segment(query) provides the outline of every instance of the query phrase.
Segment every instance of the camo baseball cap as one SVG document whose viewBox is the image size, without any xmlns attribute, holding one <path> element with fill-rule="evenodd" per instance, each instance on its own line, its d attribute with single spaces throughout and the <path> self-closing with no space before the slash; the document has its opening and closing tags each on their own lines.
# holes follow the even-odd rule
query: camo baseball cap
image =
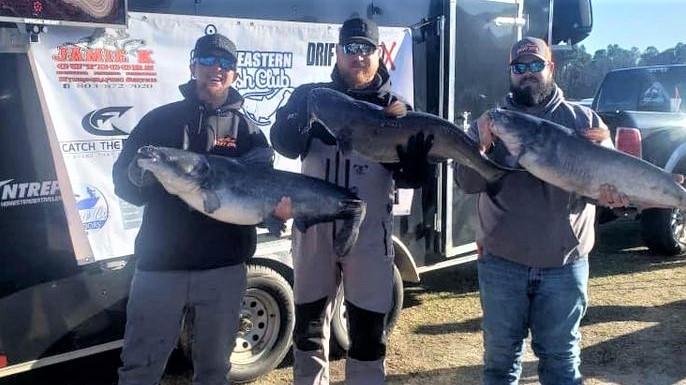
<svg viewBox="0 0 686 385">
<path fill-rule="evenodd" d="M 352 18 L 345 21 L 342 26 L 339 33 L 339 44 L 356 43 L 368 43 L 378 47 L 379 41 L 379 32 L 378 25 L 373 21 L 369 19 L 359 18 Z"/>
<path fill-rule="evenodd" d="M 552 53 L 549 46 L 544 40 L 532 37 L 526 37 L 513 44 L 510 55 L 510 65 L 520 58 L 529 55 L 535 56 L 546 61 L 552 61 Z"/>
<path fill-rule="evenodd" d="M 225 52 L 228 56 L 232 56 L 234 59 L 237 58 L 237 49 L 234 43 L 224 35 L 216 33 L 214 34 L 208 34 L 201 37 L 197 40 L 193 52 L 193 57 L 212 55 L 218 51 Z"/>
</svg>

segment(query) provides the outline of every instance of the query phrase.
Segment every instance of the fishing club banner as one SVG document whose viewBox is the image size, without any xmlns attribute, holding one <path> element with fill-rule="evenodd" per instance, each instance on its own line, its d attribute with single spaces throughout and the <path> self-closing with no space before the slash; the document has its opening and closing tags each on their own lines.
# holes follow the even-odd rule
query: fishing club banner
<svg viewBox="0 0 686 385">
<path fill-rule="evenodd" d="M 53 130 L 76 202 L 76 209 L 93 255 L 80 263 L 132 254 L 134 240 L 141 221 L 142 209 L 129 204 L 115 196 L 111 176 L 111 168 L 121 150 L 124 140 L 144 114 L 156 107 L 180 99 L 178 85 L 189 81 L 190 52 L 196 39 L 206 33 L 220 32 L 235 41 L 239 49 L 238 55 L 239 79 L 233 86 L 245 97 L 243 112 L 268 135 L 269 128 L 274 121 L 276 110 L 286 103 L 294 88 L 303 83 L 328 81 L 334 64 L 339 25 L 153 14 L 131 13 L 127 30 L 51 27 L 48 33 L 41 35 L 41 41 L 31 45 L 30 57 L 44 102 L 43 111 L 49 115 L 49 129 Z M 395 90 L 409 100 L 413 100 L 411 35 L 405 28 L 381 28 L 380 32 L 385 61 L 390 70 Z M 281 169 L 298 170 L 298 164 L 278 156 L 276 166 Z"/>
</svg>

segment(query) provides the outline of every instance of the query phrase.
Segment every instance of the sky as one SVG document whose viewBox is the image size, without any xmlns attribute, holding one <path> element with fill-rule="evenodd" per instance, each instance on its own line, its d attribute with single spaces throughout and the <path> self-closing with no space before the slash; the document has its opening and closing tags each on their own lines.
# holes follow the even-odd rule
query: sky
<svg viewBox="0 0 686 385">
<path fill-rule="evenodd" d="M 679 42 L 686 43 L 686 0 L 592 0 L 593 16 L 593 29 L 589 36 L 579 44 L 585 46 L 588 53 L 593 54 L 596 50 L 605 48 L 610 44 L 616 44 L 625 49 L 636 47 L 641 51 L 652 45 L 660 51 L 673 47 Z"/>
</svg>

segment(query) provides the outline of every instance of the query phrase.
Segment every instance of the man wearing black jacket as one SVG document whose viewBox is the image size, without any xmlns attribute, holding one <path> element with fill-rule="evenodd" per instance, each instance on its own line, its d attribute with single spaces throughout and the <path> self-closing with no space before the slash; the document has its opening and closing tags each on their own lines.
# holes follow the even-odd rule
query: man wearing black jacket
<svg viewBox="0 0 686 385">
<path fill-rule="evenodd" d="M 125 143 L 122 152 L 112 169 L 116 195 L 133 204 L 145 206 L 142 224 L 135 242 L 136 268 L 131 287 L 127 309 L 127 321 L 122 356 L 123 365 L 119 370 L 119 385 L 153 385 L 159 382 L 169 355 L 177 343 L 184 314 L 192 315 L 192 342 L 194 373 L 193 383 L 223 385 L 228 383 L 227 377 L 230 367 L 229 356 L 234 347 L 242 300 L 246 285 L 245 261 L 254 254 L 256 246 L 256 231 L 254 227 L 222 223 L 193 210 L 179 198 L 168 193 L 153 179 L 138 187 L 129 180 L 130 175 L 140 177 L 141 171 L 136 162 L 138 149 L 145 145 L 163 146 L 232 157 L 240 156 L 255 148 L 269 147 L 265 136 L 239 112 L 244 99 L 231 87 L 236 78 L 237 51 L 234 43 L 223 35 L 211 34 L 197 39 L 190 66 L 192 80 L 179 87 L 184 99 L 152 110 L 142 118 Z"/>
<path fill-rule="evenodd" d="M 370 20 L 356 18 L 345 21 L 340 31 L 336 65 L 332 74 L 332 82 L 305 84 L 296 89 L 286 105 L 278 111 L 270 136 L 274 149 L 290 158 L 302 157 L 302 173 L 349 188 L 367 203 L 367 212 L 357 242 L 349 254 L 342 258 L 336 257 L 332 244 L 335 225 L 326 223 L 311 227 L 304 233 L 293 230 L 294 285 L 296 325 L 294 335 L 294 385 L 325 385 L 329 383 L 328 350 L 329 327 L 332 315 L 332 303 L 342 279 L 345 291 L 350 343 L 346 368 L 346 383 L 354 385 L 375 385 L 384 383 L 384 362 L 386 347 L 384 317 L 392 308 L 393 267 L 392 216 L 394 178 L 398 187 L 419 187 L 425 176 L 428 164 L 426 156 L 431 146 L 431 138 L 424 139 L 423 134 L 411 139 L 407 149 L 399 149 L 400 164 L 386 165 L 371 161 L 355 153 L 345 156 L 337 151 L 334 140 L 319 124 L 314 124 L 309 134 L 302 134 L 302 128 L 308 124 L 307 95 L 315 87 L 326 87 L 336 89 L 357 99 L 383 106 L 387 115 L 400 117 L 406 113 L 407 105 L 392 94 L 389 74 L 381 59 L 377 24 Z"/>
</svg>

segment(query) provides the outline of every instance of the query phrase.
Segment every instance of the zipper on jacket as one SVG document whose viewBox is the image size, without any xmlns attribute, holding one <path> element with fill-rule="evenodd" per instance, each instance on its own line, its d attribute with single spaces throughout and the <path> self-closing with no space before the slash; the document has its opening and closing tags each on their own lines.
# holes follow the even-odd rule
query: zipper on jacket
<svg viewBox="0 0 686 385">
<path fill-rule="evenodd" d="M 205 108 L 202 104 L 198 106 L 199 116 L 197 130 L 197 135 L 200 135 L 202 128 L 202 126 Z"/>
<path fill-rule="evenodd" d="M 340 170 L 340 152 L 337 151 L 335 157 L 335 161 L 334 184 L 340 186 L 339 178 Z M 332 231 L 333 229 L 332 236 L 332 240 L 336 241 L 335 240 L 335 236 L 337 228 L 337 221 L 333 221 Z"/>
<path fill-rule="evenodd" d="M 344 183 L 344 187 L 349 188 L 350 180 L 350 159 L 346 159 L 345 162 L 345 172 L 344 179 L 345 177 Z"/>
</svg>

